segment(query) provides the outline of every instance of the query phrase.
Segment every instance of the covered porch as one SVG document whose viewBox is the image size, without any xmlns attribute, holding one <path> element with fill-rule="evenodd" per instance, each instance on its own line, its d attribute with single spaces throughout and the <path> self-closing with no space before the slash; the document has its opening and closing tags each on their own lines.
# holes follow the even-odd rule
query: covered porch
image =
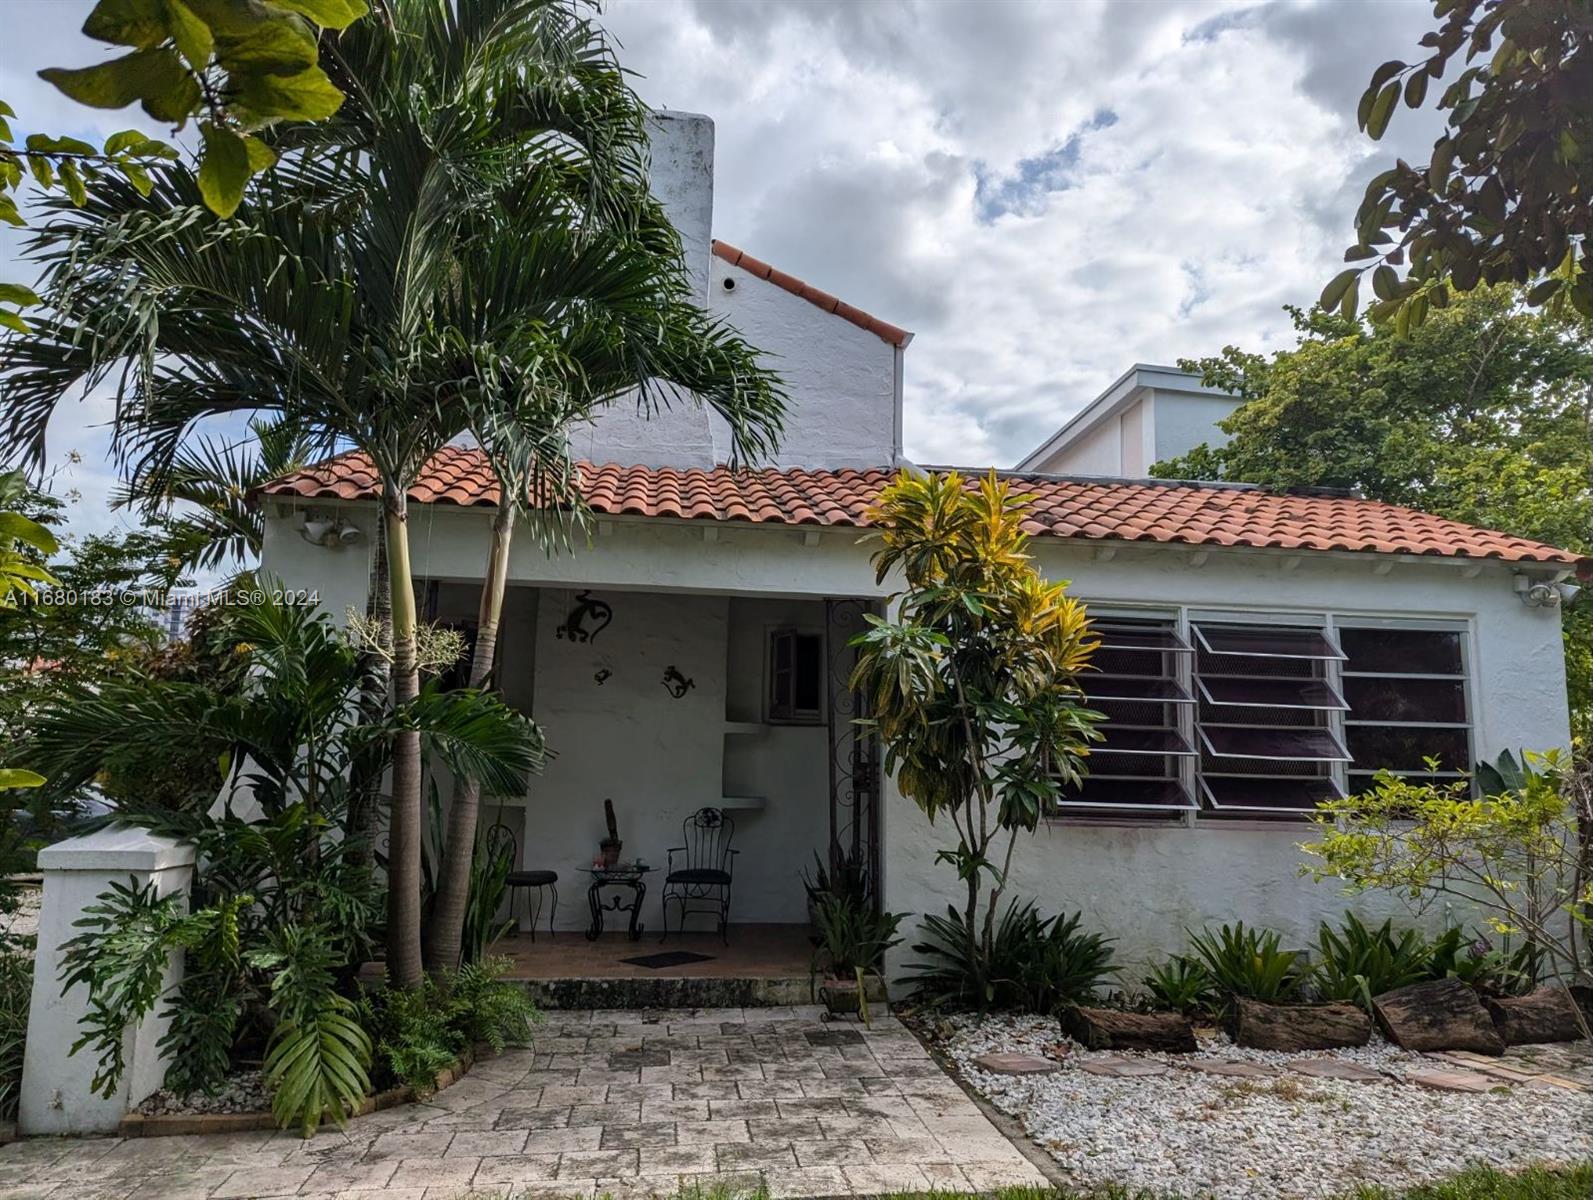
<svg viewBox="0 0 1593 1200">
<path fill-rule="evenodd" d="M 480 822 L 494 837 L 513 841 L 515 871 L 552 873 L 557 879 L 512 889 L 514 932 L 492 948 L 515 962 L 512 975 L 547 993 L 615 1003 L 648 1003 L 651 995 L 696 1004 L 806 1003 L 812 954 L 806 884 L 839 862 L 855 864 L 878 880 L 878 771 L 873 744 L 852 723 L 859 707 L 847 684 L 855 653 L 848 645 L 873 603 L 866 599 L 515 583 L 507 591 L 497 657 L 497 685 L 508 702 L 533 716 L 548 738 L 550 760 L 521 796 L 483 796 Z M 426 619 L 474 637 L 479 584 L 472 580 L 416 580 Z M 631 879 L 594 876 L 609 834 L 604 801 L 612 801 L 619 864 L 640 873 Z M 723 870 L 725 882 L 693 887 L 679 873 Z M 707 808 L 719 826 L 703 837 L 693 818 Z"/>
</svg>

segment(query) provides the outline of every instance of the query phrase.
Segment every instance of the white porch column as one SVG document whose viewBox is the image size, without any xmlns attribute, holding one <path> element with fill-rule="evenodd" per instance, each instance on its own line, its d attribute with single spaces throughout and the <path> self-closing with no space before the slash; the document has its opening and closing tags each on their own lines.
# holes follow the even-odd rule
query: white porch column
<svg viewBox="0 0 1593 1200">
<path fill-rule="evenodd" d="M 77 1134 L 115 1131 L 122 1115 L 161 1086 L 165 1068 L 155 1046 L 169 1023 L 160 1017 L 166 1000 L 159 1001 L 151 1014 L 128 1028 L 124 1044 L 126 1068 L 116 1093 L 108 1099 L 94 1093 L 90 1085 L 97 1059 L 88 1047 L 73 1056 L 67 1052 L 80 1035 L 78 1022 L 87 1010 L 87 992 L 81 985 L 63 997 L 60 979 L 62 945 L 78 933 L 72 924 L 113 882 L 154 883 L 158 897 L 188 892 L 196 853 L 191 845 L 125 826 L 113 826 L 42 849 L 37 862 L 43 877 L 43 893 L 20 1098 L 19 1126 L 26 1134 Z M 182 955 L 174 952 L 167 968 L 164 991 L 168 992 L 182 980 Z"/>
</svg>

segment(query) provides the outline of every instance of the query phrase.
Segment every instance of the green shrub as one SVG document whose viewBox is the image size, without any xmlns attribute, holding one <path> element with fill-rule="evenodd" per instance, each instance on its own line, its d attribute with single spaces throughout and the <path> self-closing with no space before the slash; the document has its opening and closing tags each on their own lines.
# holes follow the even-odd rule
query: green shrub
<svg viewBox="0 0 1593 1200">
<path fill-rule="evenodd" d="M 875 911 L 869 900 L 840 893 L 816 893 L 814 915 L 818 938 L 813 961 L 814 973 L 821 969 L 836 977 L 850 977 L 858 971 L 876 971 L 881 967 L 885 953 L 902 941 L 897 932 L 904 915 Z"/>
<path fill-rule="evenodd" d="M 1349 912 L 1337 931 L 1326 922 L 1320 923 L 1317 940 L 1318 958 L 1311 975 L 1311 983 L 1318 996 L 1324 1000 L 1353 1002 L 1370 1011 L 1373 997 L 1388 990 L 1429 979 L 1434 947 L 1418 929 L 1408 929 L 1395 933 L 1391 919 L 1374 929 Z"/>
<path fill-rule="evenodd" d="M 916 1000 L 934 1006 L 971 1007 L 983 1012 L 993 1008 L 1048 1013 L 1089 998 L 1098 985 L 1114 974 L 1112 939 L 1080 930 L 1081 916 L 1041 917 L 1034 903 L 1012 901 L 996 926 L 988 963 L 977 947 L 970 947 L 962 916 L 952 907 L 946 917 L 926 916 L 923 923 L 926 939 L 912 948 L 927 960 L 908 966 Z"/>
<path fill-rule="evenodd" d="M 1203 965 L 1224 997 L 1241 997 L 1268 1002 L 1280 1002 L 1296 998 L 1304 988 L 1305 976 L 1300 965 L 1301 952 L 1281 950 L 1278 932 L 1245 927 L 1242 921 L 1230 926 L 1225 924 L 1215 931 L 1208 928 L 1199 933 L 1188 932 L 1194 957 Z"/>
<path fill-rule="evenodd" d="M 1460 927 L 1451 927 L 1431 944 L 1426 979 L 1458 978 L 1484 993 L 1495 996 L 1518 994 L 1530 990 L 1539 976 L 1545 952 L 1530 943 L 1524 943 L 1512 952 L 1494 949 L 1484 937 L 1469 939 Z"/>
<path fill-rule="evenodd" d="M 1217 987 L 1211 975 L 1201 963 L 1183 955 L 1177 955 L 1152 969 L 1143 981 L 1144 987 L 1159 1009 L 1174 1011 L 1187 1015 L 1209 1010 L 1217 1000 Z"/>
<path fill-rule="evenodd" d="M 0 1121 L 14 1120 L 16 1116 L 30 1003 L 33 971 L 31 953 L 10 953 L 0 950 Z"/>
<path fill-rule="evenodd" d="M 395 1082 L 419 1089 L 430 1088 L 437 1074 L 475 1044 L 485 1044 L 500 1052 L 510 1044 L 526 1044 L 540 1015 L 524 988 L 501 979 L 511 964 L 508 958 L 490 957 L 451 972 L 427 978 L 420 989 L 405 991 L 385 987 L 361 1000 L 360 1019 L 374 1041 L 383 1086 Z"/>
</svg>

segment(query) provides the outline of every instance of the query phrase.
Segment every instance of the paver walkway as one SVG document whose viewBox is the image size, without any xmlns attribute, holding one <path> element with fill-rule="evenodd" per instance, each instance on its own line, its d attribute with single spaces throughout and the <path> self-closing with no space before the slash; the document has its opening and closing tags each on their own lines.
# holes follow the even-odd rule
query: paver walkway
<svg viewBox="0 0 1593 1200">
<path fill-rule="evenodd" d="M 306 1141 L 287 1133 L 132 1139 L 30 1140 L 0 1148 L 0 1198 L 66 1200 L 229 1200 L 246 1197 L 295 1196 L 332 1200 L 454 1200 L 471 1194 L 541 1197 L 611 1194 L 619 1200 L 671 1193 L 680 1185 L 724 1183 L 747 1191 L 764 1181 L 774 1197 L 861 1194 L 924 1189 L 985 1190 L 1008 1184 L 1042 1185 L 1045 1179 L 893 1018 L 882 1017 L 868 1031 L 853 1022 L 820 1023 L 817 1008 L 555 1013 L 539 1030 L 535 1046 L 480 1063 L 465 1079 L 423 1103 L 377 1113 Z"/>
</svg>

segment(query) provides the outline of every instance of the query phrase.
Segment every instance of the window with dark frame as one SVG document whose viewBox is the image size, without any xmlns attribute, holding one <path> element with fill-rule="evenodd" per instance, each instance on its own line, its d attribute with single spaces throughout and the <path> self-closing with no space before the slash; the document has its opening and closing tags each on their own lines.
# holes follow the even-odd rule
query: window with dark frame
<svg viewBox="0 0 1593 1200">
<path fill-rule="evenodd" d="M 1213 815 L 1296 815 L 1312 812 L 1320 801 L 1342 795 L 1334 779 L 1335 767 L 1351 758 L 1332 728 L 1331 715 L 1349 707 L 1329 681 L 1329 664 L 1343 660 L 1343 653 L 1326 631 L 1316 627 L 1197 620 L 1193 625 L 1197 736 L 1200 745 L 1199 782 L 1202 798 Z"/>
<path fill-rule="evenodd" d="M 1182 682 L 1181 664 L 1192 652 L 1171 618 L 1110 618 L 1091 624 L 1102 643 L 1079 681 L 1085 692 L 1087 706 L 1109 718 L 1099 726 L 1105 740 L 1092 746 L 1085 764 L 1090 772 L 1082 784 L 1065 789 L 1057 805 L 1069 813 L 1104 815 L 1126 812 L 1142 814 L 1177 814 L 1198 807 L 1184 782 L 1180 763 L 1196 753 L 1184 734 L 1179 710 L 1195 703 Z"/>
<path fill-rule="evenodd" d="M 769 636 L 768 681 L 768 718 L 772 721 L 788 723 L 821 723 L 824 716 L 824 667 L 823 634 L 791 629 L 771 631 Z"/>
<path fill-rule="evenodd" d="M 1345 720 L 1346 742 L 1352 761 L 1347 771 L 1350 792 L 1361 793 L 1372 786 L 1374 773 L 1383 769 L 1417 780 L 1450 781 L 1461 778 L 1471 765 L 1470 726 L 1462 632 L 1454 630 L 1427 630 L 1342 624 L 1338 632 L 1346 658 L 1342 675 L 1348 710 Z M 1439 759 L 1439 771 L 1429 771 L 1427 758 Z"/>
</svg>

